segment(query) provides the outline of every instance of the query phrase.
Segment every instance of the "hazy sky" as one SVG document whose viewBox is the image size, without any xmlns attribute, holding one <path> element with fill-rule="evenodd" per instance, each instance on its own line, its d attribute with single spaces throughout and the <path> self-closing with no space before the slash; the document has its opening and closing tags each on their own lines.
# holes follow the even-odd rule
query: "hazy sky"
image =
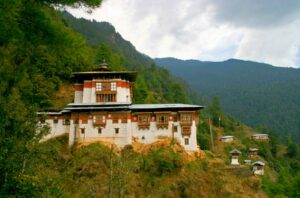
<svg viewBox="0 0 300 198">
<path fill-rule="evenodd" d="M 93 14 L 88 14 L 85 9 L 68 9 L 74 16 L 110 22 L 123 37 L 128 40 L 141 52 L 153 57 L 174 57 L 182 59 L 193 59 L 217 61 L 233 58 L 269 63 L 276 66 L 293 67 L 300 67 L 300 0 L 151 0 L 147 1 L 143 0 L 105 0 L 100 8 L 93 10 Z"/>
</svg>

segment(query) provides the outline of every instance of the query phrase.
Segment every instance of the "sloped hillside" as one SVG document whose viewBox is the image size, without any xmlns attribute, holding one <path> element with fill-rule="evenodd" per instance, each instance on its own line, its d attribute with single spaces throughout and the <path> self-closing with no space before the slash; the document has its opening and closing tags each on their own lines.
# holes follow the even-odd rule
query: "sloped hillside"
<svg viewBox="0 0 300 198">
<path fill-rule="evenodd" d="M 70 150 L 67 146 L 66 137 L 62 137 L 42 144 L 36 149 L 36 155 L 30 161 L 31 171 L 26 172 L 26 177 L 34 177 L 36 182 L 33 187 L 39 192 L 38 196 L 45 197 L 53 196 L 60 197 L 101 197 L 109 195 L 111 193 L 113 197 L 220 197 L 267 197 L 261 190 L 261 179 L 251 175 L 246 177 L 233 172 L 231 168 L 221 159 L 208 157 L 204 160 L 199 160 L 189 161 L 182 153 L 174 151 L 172 145 L 157 146 L 145 153 L 137 153 L 130 145 L 119 151 L 113 150 L 100 144 L 91 144 L 87 146 L 78 146 Z"/>
<path fill-rule="evenodd" d="M 169 69 L 170 71 L 186 80 L 199 94 L 208 98 L 215 96 L 219 96 L 223 105 L 225 112 L 237 118 L 243 122 L 253 127 L 260 125 L 264 125 L 284 138 L 287 134 L 291 134 L 297 142 L 300 142 L 300 120 L 298 115 L 300 114 L 300 70 L 292 68 L 280 68 L 265 64 L 255 62 L 238 60 L 233 59 L 222 62 L 205 62 L 194 60 L 181 60 L 173 58 L 154 59 L 157 64 Z"/>
</svg>

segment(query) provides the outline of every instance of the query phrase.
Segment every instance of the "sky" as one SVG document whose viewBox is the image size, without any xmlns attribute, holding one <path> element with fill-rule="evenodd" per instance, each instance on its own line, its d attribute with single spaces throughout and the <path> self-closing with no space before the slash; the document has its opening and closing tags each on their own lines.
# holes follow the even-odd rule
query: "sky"
<svg viewBox="0 0 300 198">
<path fill-rule="evenodd" d="M 153 58 L 162 57 L 173 57 L 181 59 L 195 59 L 205 61 L 220 61 L 232 58 L 261 62 L 283 67 L 300 67 L 300 0 L 152 0 L 148 1 L 142 0 L 104 0 L 100 8 L 93 9 L 91 14 L 89 9 L 83 7 L 66 9 L 76 17 L 81 17 L 98 21 L 105 21 L 110 22 L 123 37 L 124 39 L 128 40 L 135 46 L 137 50 Z"/>
</svg>

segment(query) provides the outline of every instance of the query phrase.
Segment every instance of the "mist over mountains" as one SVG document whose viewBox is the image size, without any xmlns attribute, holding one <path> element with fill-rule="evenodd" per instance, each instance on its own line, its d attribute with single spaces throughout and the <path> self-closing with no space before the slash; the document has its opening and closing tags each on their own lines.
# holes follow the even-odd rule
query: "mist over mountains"
<svg viewBox="0 0 300 198">
<path fill-rule="evenodd" d="M 158 58 L 154 61 L 159 65 L 165 67 L 180 77 L 184 79 L 202 96 L 209 98 L 216 96 L 220 97 L 225 112 L 237 118 L 253 127 L 260 125 L 264 125 L 271 129 L 282 137 L 284 137 L 290 134 L 300 143 L 300 69 L 275 67 L 271 65 L 249 61 L 245 61 L 234 59 L 227 60 L 222 62 L 213 62 L 193 60 L 181 60 L 173 58 Z"/>
</svg>

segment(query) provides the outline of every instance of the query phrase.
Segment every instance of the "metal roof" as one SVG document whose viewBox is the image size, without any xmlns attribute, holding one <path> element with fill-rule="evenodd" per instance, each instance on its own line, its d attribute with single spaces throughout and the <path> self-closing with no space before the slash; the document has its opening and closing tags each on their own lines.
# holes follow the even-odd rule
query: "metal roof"
<svg viewBox="0 0 300 198">
<path fill-rule="evenodd" d="M 203 106 L 187 104 L 134 104 L 130 106 L 130 109 L 134 110 L 149 109 L 149 110 L 154 109 L 183 109 L 187 108 L 187 109 L 191 108 L 196 109 L 201 109 L 205 107 Z"/>
<path fill-rule="evenodd" d="M 70 103 L 69 102 L 68 107 L 70 106 L 77 107 L 90 107 L 88 106 L 102 107 L 109 106 L 107 107 L 118 106 L 122 106 L 126 105 L 128 106 L 132 104 L 129 102 L 107 102 L 105 103 Z"/>
<path fill-rule="evenodd" d="M 204 108 L 204 106 L 195 105 L 187 104 L 136 104 L 132 105 L 131 103 L 125 103 L 127 102 L 121 103 L 109 102 L 107 103 L 72 103 L 68 104 L 68 106 L 61 111 L 57 112 L 38 112 L 38 114 L 59 115 L 73 111 L 83 111 L 88 110 L 86 111 L 99 110 L 111 111 L 118 110 L 124 110 L 136 112 L 163 111 L 195 111 Z"/>
<path fill-rule="evenodd" d="M 107 77 L 111 78 L 113 76 L 121 76 L 133 82 L 136 80 L 137 72 L 131 71 L 86 71 L 84 72 L 74 72 L 73 74 L 75 79 L 81 79 L 81 81 L 86 80 L 92 79 L 94 77 Z"/>
<path fill-rule="evenodd" d="M 80 110 L 78 111 L 82 110 L 80 111 L 89 110 L 104 110 L 108 111 L 119 110 L 128 110 L 128 106 L 97 106 L 99 107 L 95 106 L 87 106 L 85 107 L 67 107 L 64 109 L 69 110 Z"/>
<path fill-rule="evenodd" d="M 235 136 L 222 136 L 221 139 L 233 138 Z"/>
<path fill-rule="evenodd" d="M 194 110 L 198 110 L 204 108 L 203 106 L 194 105 L 186 104 L 137 104 L 131 105 L 131 103 L 105 103 L 101 104 L 97 103 L 71 103 L 64 109 L 67 110 L 107 110 L 122 109 L 126 109 L 134 111 L 153 111 L 153 110 L 157 111 L 178 110 L 187 111 Z"/>
<path fill-rule="evenodd" d="M 268 134 L 254 134 L 251 136 L 268 136 Z"/>
<path fill-rule="evenodd" d="M 54 111 L 50 112 L 37 112 L 37 115 L 62 115 L 62 111 L 56 112 L 52 112 Z"/>
<path fill-rule="evenodd" d="M 231 152 L 230 150 L 230 154 L 241 154 L 241 152 L 239 150 L 235 149 L 234 148 Z"/>
<path fill-rule="evenodd" d="M 265 163 L 260 161 L 257 161 L 251 164 L 255 166 L 256 165 L 261 166 L 265 166 Z"/>
</svg>

